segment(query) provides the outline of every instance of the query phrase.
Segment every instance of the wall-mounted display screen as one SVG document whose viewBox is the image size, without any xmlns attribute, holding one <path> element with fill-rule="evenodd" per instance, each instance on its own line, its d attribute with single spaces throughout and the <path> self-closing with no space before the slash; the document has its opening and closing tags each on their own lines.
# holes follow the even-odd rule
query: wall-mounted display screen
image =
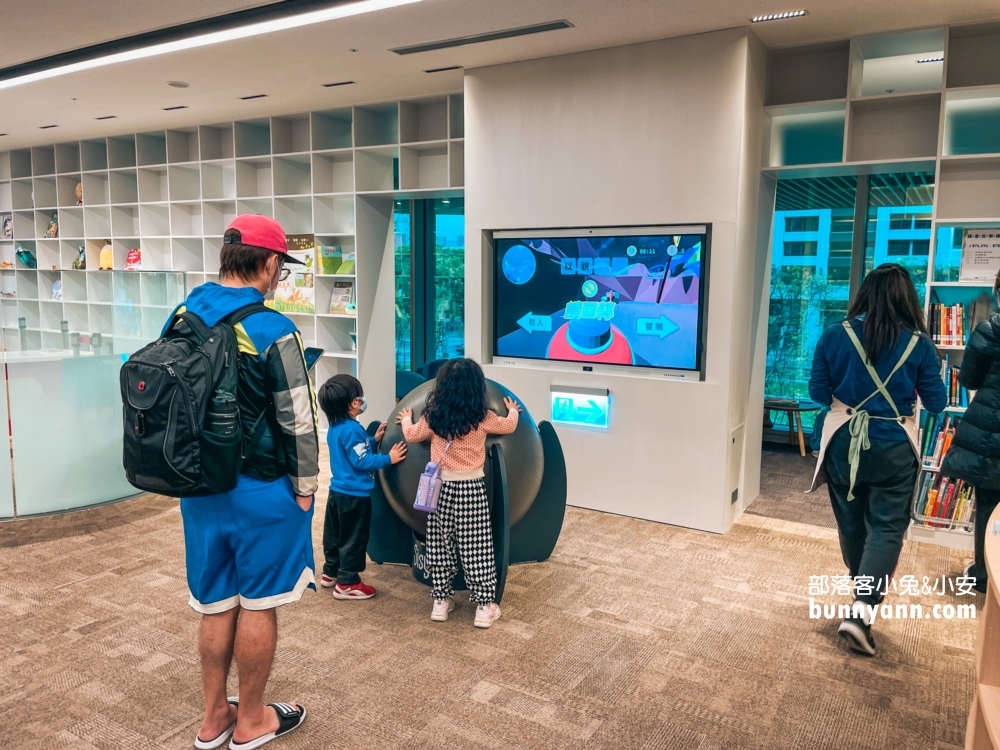
<svg viewBox="0 0 1000 750">
<path fill-rule="evenodd" d="M 588 229 L 522 233 L 494 232 L 494 354 L 505 357 L 682 370 L 700 370 L 703 350 L 702 336 L 709 234 L 706 226 L 628 229 Z"/>
</svg>

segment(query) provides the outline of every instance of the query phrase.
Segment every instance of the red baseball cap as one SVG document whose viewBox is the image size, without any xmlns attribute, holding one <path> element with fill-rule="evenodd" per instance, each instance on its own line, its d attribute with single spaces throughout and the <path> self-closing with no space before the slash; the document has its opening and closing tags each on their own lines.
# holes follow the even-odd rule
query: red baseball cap
<svg viewBox="0 0 1000 750">
<path fill-rule="evenodd" d="M 245 214 L 236 217 L 228 226 L 222 244 L 239 244 L 260 247 L 284 255 L 286 263 L 302 264 L 302 261 L 288 254 L 287 239 L 284 231 L 280 224 L 272 218 L 257 214 Z"/>
</svg>

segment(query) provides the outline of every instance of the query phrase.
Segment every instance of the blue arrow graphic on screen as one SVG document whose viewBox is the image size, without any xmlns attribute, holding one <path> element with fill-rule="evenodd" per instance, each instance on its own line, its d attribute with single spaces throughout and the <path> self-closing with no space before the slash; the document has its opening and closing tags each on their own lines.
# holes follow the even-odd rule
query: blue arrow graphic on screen
<svg viewBox="0 0 1000 750">
<path fill-rule="evenodd" d="M 679 326 L 663 314 L 658 318 L 647 318 L 641 317 L 637 319 L 636 326 L 636 334 L 642 336 L 657 336 L 661 340 L 679 330 Z"/>
<path fill-rule="evenodd" d="M 578 405 L 576 408 L 577 413 L 582 416 L 584 421 L 588 423 L 596 423 L 604 421 L 606 410 L 594 400 L 590 398 L 587 405 Z"/>
<path fill-rule="evenodd" d="M 552 323 L 551 316 L 539 315 L 528 313 L 518 320 L 518 325 L 530 333 L 537 332 L 551 332 L 552 328 Z"/>
</svg>

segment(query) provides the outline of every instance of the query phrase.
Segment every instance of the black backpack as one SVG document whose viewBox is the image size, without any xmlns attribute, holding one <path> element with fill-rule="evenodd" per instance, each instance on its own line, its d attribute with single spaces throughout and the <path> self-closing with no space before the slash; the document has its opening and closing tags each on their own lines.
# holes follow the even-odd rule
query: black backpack
<svg viewBox="0 0 1000 750">
<path fill-rule="evenodd" d="M 243 462 L 255 450 L 265 409 L 249 431 L 243 428 L 237 397 L 240 361 L 234 325 L 253 313 L 274 311 L 259 302 L 236 311 L 210 329 L 197 315 L 187 311 L 177 314 L 162 337 L 133 354 L 121 368 L 120 379 L 124 416 L 124 465 L 128 482 L 140 490 L 176 497 L 193 497 L 225 492 L 235 488 Z M 176 328 L 181 319 L 188 325 L 183 333 Z"/>
</svg>

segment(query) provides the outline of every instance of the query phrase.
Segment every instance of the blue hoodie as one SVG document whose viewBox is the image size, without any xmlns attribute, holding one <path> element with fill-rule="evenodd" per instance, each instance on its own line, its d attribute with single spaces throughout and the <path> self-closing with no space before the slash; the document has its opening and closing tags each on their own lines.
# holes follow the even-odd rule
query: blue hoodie
<svg viewBox="0 0 1000 750">
<path fill-rule="evenodd" d="M 332 474 L 330 490 L 343 494 L 361 497 L 368 496 L 374 488 L 375 477 L 374 472 L 388 467 L 391 463 L 390 456 L 377 453 L 377 444 L 373 438 L 369 436 L 357 420 L 350 417 L 328 428 L 327 436 Z"/>
</svg>

